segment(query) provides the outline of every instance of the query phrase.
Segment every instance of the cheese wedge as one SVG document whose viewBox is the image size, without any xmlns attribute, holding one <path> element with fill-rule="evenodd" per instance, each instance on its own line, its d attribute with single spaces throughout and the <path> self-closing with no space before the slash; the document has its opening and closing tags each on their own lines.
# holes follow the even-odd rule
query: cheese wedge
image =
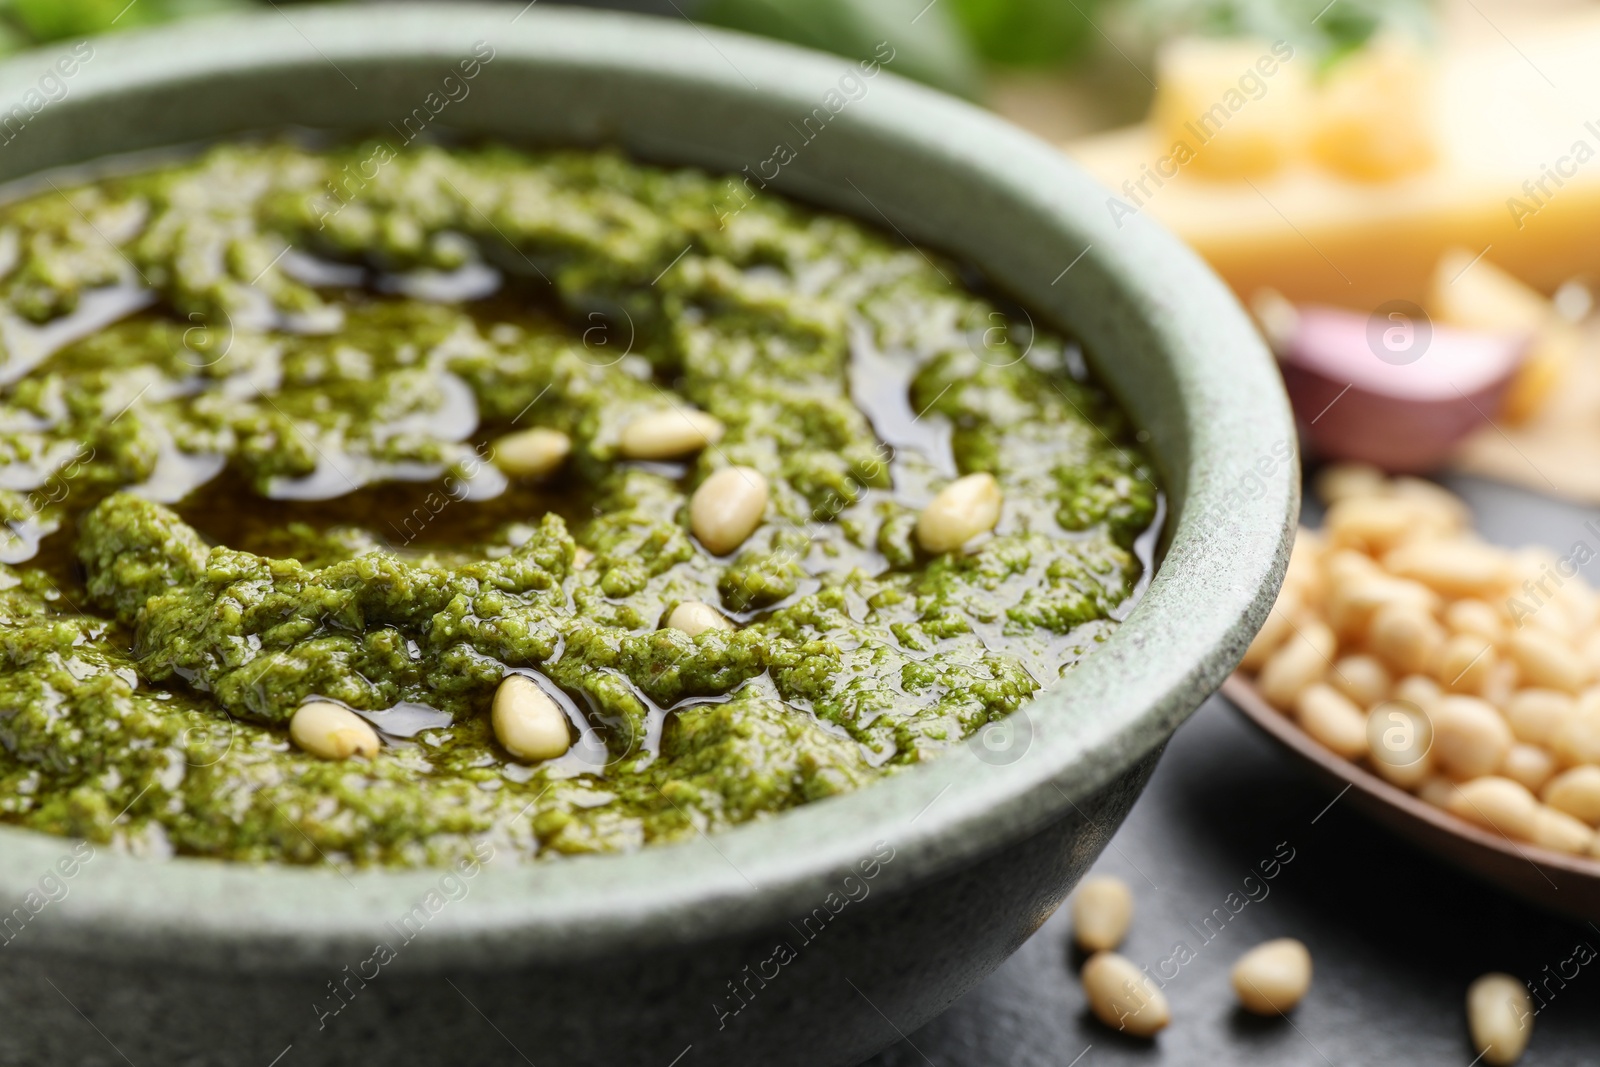
<svg viewBox="0 0 1600 1067">
<path fill-rule="evenodd" d="M 1534 415 L 1571 368 L 1580 346 L 1579 328 L 1558 314 L 1551 302 L 1480 255 L 1458 248 L 1446 251 L 1437 265 L 1425 307 L 1433 320 L 1483 332 L 1522 335 L 1532 339 L 1532 346 L 1500 413 L 1507 422 L 1520 423 Z"/>
<path fill-rule="evenodd" d="M 1172 158 L 1174 145 L 1151 123 L 1081 139 L 1064 147 L 1113 191 L 1105 207 L 1114 222 L 1145 211 L 1191 243 L 1244 298 L 1267 286 L 1294 300 L 1368 309 L 1397 298 L 1422 303 L 1442 252 L 1455 245 L 1486 253 L 1502 270 L 1547 293 L 1572 276 L 1600 269 L 1600 64 L 1600 11 L 1521 28 L 1514 43 L 1499 37 L 1437 55 L 1421 92 L 1395 64 L 1375 72 L 1396 87 L 1394 93 L 1328 86 L 1321 91 L 1326 104 L 1305 109 L 1309 149 L 1267 173 L 1222 179 Z M 1388 107 L 1396 137 L 1375 137 L 1363 108 Z"/>
</svg>

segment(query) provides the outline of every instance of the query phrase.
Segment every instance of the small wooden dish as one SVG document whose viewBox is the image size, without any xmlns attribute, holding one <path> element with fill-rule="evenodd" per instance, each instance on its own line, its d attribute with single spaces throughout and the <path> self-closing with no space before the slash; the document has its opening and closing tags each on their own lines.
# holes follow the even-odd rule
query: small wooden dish
<svg viewBox="0 0 1600 1067">
<path fill-rule="evenodd" d="M 1222 694 L 1252 723 L 1306 763 L 1318 776 L 1369 817 L 1436 856 L 1533 903 L 1584 920 L 1600 921 L 1600 859 L 1575 856 L 1508 839 L 1480 828 L 1397 787 L 1358 764 L 1338 756 L 1314 740 L 1291 719 L 1268 704 L 1248 679 L 1236 673 L 1222 685 Z"/>
</svg>

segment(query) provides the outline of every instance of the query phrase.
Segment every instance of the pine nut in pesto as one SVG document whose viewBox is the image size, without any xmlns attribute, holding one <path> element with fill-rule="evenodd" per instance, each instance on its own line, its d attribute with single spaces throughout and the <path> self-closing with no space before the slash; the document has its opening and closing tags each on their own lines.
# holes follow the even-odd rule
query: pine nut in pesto
<svg viewBox="0 0 1600 1067">
<path fill-rule="evenodd" d="M 770 498 L 767 480 L 761 472 L 750 467 L 732 466 L 716 472 L 697 488 L 690 500 L 690 520 L 692 532 L 708 551 L 719 556 L 732 552 L 748 540 L 760 524 Z"/>
<path fill-rule="evenodd" d="M 981 472 L 959 478 L 941 490 L 924 509 L 918 519 L 916 530 L 918 541 L 926 551 L 937 554 L 958 549 L 973 538 L 994 528 L 1000 516 L 1002 500 L 1001 490 L 992 474 Z"/>
<path fill-rule="evenodd" d="M 695 601 L 686 601 L 673 608 L 665 624 L 692 637 L 712 629 L 729 630 L 734 628 L 732 622 L 714 608 L 704 603 Z"/>
<path fill-rule="evenodd" d="M 559 431 L 542 428 L 534 428 L 506 435 L 494 443 L 494 459 L 497 466 L 507 474 L 532 478 L 545 478 L 555 473 L 566 461 L 571 452 L 571 442 L 567 435 Z"/>
<path fill-rule="evenodd" d="M 611 151 L 410 145 L 370 168 L 376 145 L 314 148 L 272 140 L 215 146 L 185 160 L 54 179 L 57 189 L 0 205 L 0 228 L 17 257 L 0 279 L 0 318 L 56 347 L 0 352 L 0 821 L 123 849 L 241 861 L 356 866 L 448 866 L 492 833 L 506 862 L 617 852 L 694 838 L 859 789 L 939 757 L 1049 688 L 1116 630 L 1152 567 L 1160 502 L 1139 437 L 1068 338 L 1039 325 L 1025 359 L 993 367 L 971 345 L 1012 307 L 970 271 L 869 225 L 763 193 L 725 215 L 726 177 L 639 164 Z M 1322 674 L 1277 652 L 1269 666 L 1289 704 Z M 596 315 L 629 344 L 595 358 Z"/>
<path fill-rule="evenodd" d="M 522 675 L 513 674 L 506 677 L 495 692 L 491 714 L 495 736 L 511 754 L 522 760 L 535 761 L 554 759 L 563 755 L 572 747 L 568 722 L 561 708 L 534 682 Z"/>
<path fill-rule="evenodd" d="M 700 411 L 674 407 L 670 409 L 646 413 L 629 422 L 623 429 L 619 444 L 621 454 L 628 459 L 653 460 L 675 459 L 700 450 L 720 440 L 724 432 L 724 425 L 715 417 Z"/>
<path fill-rule="evenodd" d="M 343 706 L 327 701 L 311 701 L 297 708 L 290 720 L 289 731 L 291 739 L 302 749 L 315 756 L 328 760 L 343 760 L 355 756 L 371 758 L 377 755 L 380 745 L 377 732 L 362 718 Z"/>
</svg>

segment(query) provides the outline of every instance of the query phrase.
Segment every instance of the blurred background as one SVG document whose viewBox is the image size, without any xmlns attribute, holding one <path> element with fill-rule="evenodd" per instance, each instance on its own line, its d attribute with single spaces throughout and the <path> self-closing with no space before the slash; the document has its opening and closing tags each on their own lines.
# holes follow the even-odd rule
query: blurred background
<svg viewBox="0 0 1600 1067">
<path fill-rule="evenodd" d="M 895 49 L 890 69 L 990 108 L 1058 146 L 1106 185 L 1105 216 L 1114 231 L 1154 219 L 1177 233 L 1211 263 L 1250 311 L 1276 354 L 1297 413 L 1310 481 L 1332 461 L 1356 461 L 1392 473 L 1430 476 L 1462 496 L 1482 537 L 1498 544 L 1572 544 L 1600 505 L 1600 332 L 1591 313 L 1600 262 L 1600 3 L 1562 0 L 611 0 L 586 4 L 703 21 L 860 59 L 886 41 Z M 970 1065 L 1475 1063 L 1463 1024 L 1463 993 L 1474 976 L 1498 968 L 1530 979 L 1600 940 L 1600 928 L 1526 905 L 1389 835 L 1214 698 L 1176 735 L 1148 789 L 1096 867 L 1133 886 L 1140 915 L 1124 951 L 1137 960 L 1158 960 L 1260 860 L 1290 842 L 1299 858 L 1264 905 L 1250 908 L 1229 928 L 1230 941 L 1169 990 L 1175 1024 L 1154 1045 L 1098 1027 L 1085 1011 L 1066 911 L 1051 917 L 1020 952 L 937 1021 L 897 1041 L 875 1065 Z M 0 53 L 220 11 L 271 8 L 293 21 L 296 3 L 277 0 L 0 0 Z M 1317 963 L 1313 994 L 1290 1020 L 1260 1020 L 1235 1010 L 1224 972 L 1238 952 L 1266 936 L 1305 939 Z M 1586 971 L 1540 1013 L 1528 1064 L 1594 1064 L 1600 1057 L 1594 978 Z"/>
<path fill-rule="evenodd" d="M 1600 503 L 1600 359 L 1584 330 L 1600 260 L 1587 233 L 1600 202 L 1600 72 L 1600 6 L 1575 0 L 751 0 L 594 0 L 588 3 L 734 28 L 860 59 L 886 40 L 895 50 L 891 70 L 985 105 L 1063 148 L 1108 185 L 1107 217 L 1119 227 L 1145 214 L 1173 229 L 1212 263 L 1251 310 L 1280 357 L 1311 456 L 1368 461 L 1393 472 L 1457 470 L 1519 484 L 1585 503 Z M 271 7 L 291 18 L 291 0 L 0 0 L 0 56 L 59 38 L 126 30 L 205 13 Z"/>
</svg>

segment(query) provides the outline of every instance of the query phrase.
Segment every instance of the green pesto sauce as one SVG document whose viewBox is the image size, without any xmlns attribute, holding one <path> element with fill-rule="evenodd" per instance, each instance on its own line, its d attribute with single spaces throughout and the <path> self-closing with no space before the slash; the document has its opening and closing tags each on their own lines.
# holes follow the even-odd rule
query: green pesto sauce
<svg viewBox="0 0 1600 1067">
<path fill-rule="evenodd" d="M 1083 374 L 1077 349 L 967 286 L 957 266 L 852 222 L 693 170 L 644 167 L 611 153 L 369 146 L 319 152 L 285 143 L 218 147 L 195 161 L 53 189 L 0 210 L 0 820 L 149 854 L 311 863 L 437 865 L 466 856 L 484 839 L 523 857 L 620 850 L 691 837 L 860 787 L 946 751 L 1047 686 L 1114 629 L 1144 575 L 1135 542 L 1153 529 L 1159 497 L 1128 422 Z M 492 692 L 509 669 L 535 675 L 572 708 L 575 749 L 546 764 L 521 764 L 497 745 L 487 721 Z M 728 463 L 759 468 L 773 489 L 762 527 L 728 559 L 711 556 L 688 532 L 688 494 Z M 917 511 L 956 475 L 991 471 L 1006 495 L 997 531 L 931 559 L 912 537 Z M 706 409 L 728 426 L 721 443 L 680 464 L 619 460 L 620 428 L 670 401 Z M 296 706 L 315 695 L 361 710 L 384 734 L 377 759 L 326 763 L 291 746 L 286 725 Z M 574 452 L 562 474 L 541 484 L 504 478 L 492 464 L 497 436 L 537 425 L 568 433 Z M 691 637 L 661 625 L 675 604 L 690 599 L 717 605 L 741 626 Z"/>
</svg>

